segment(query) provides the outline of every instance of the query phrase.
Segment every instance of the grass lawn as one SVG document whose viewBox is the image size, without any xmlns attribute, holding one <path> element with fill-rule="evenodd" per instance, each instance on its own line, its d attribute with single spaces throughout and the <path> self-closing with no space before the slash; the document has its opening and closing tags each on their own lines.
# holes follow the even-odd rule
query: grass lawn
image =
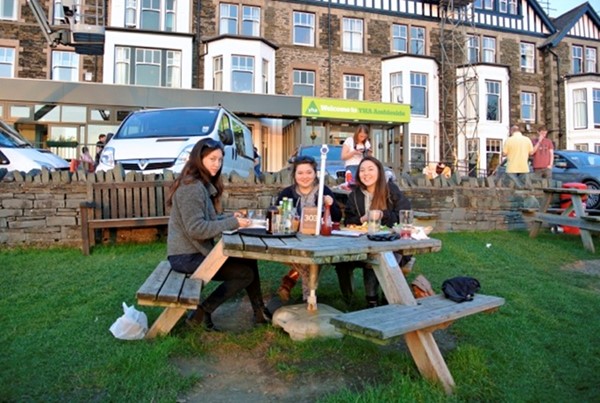
<svg viewBox="0 0 600 403">
<path fill-rule="evenodd" d="M 324 376 L 360 370 L 366 365 L 374 366 L 379 379 L 358 391 L 343 390 L 323 398 L 326 402 L 439 401 L 600 401 L 600 269 L 587 273 L 566 266 L 581 260 L 593 260 L 599 257 L 584 250 L 579 237 L 544 233 L 531 240 L 526 232 L 486 232 L 436 234 L 443 242 L 442 252 L 419 256 L 410 280 L 417 274 L 424 274 L 438 292 L 444 279 L 460 275 L 475 276 L 482 284 L 481 293 L 503 296 L 507 303 L 494 314 L 477 314 L 458 321 L 447 330 L 456 341 L 456 347 L 443 353 L 457 385 L 454 396 L 446 397 L 440 388 L 423 380 L 407 352 L 387 350 L 368 342 L 352 338 L 292 342 L 284 332 L 270 327 L 258 327 L 238 335 L 222 334 L 213 337 L 216 345 L 250 349 L 267 340 L 269 345 L 265 354 L 270 364 L 284 375 L 292 377 L 307 371 Z M 136 290 L 165 255 L 166 244 L 99 246 L 86 258 L 77 248 L 0 250 L 3 276 L 0 285 L 0 401 L 66 401 L 70 402 L 107 401 L 174 402 L 199 381 L 199 376 L 183 377 L 172 363 L 174 357 L 203 357 L 213 346 L 199 342 L 198 331 L 179 324 L 170 335 L 151 341 L 122 341 L 114 338 L 107 329 L 122 312 L 121 302 L 134 303 Z M 334 271 L 324 269 L 319 286 L 319 301 L 343 310 L 363 307 L 362 293 L 358 292 L 351 308 L 341 300 Z M 273 293 L 287 268 L 260 262 L 264 294 Z M 161 311 L 156 308 L 138 307 L 146 312 L 151 323 Z M 358 285 L 362 283 L 358 269 L 355 274 Z M 299 296 L 300 286 L 293 290 Z"/>
</svg>

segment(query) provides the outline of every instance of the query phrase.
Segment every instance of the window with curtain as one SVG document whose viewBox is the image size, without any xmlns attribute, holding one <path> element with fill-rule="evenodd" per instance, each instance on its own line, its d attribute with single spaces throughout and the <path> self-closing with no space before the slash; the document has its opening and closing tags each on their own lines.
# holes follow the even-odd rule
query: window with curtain
<svg viewBox="0 0 600 403">
<path fill-rule="evenodd" d="M 572 48 L 572 73 L 575 74 L 582 73 L 583 71 L 583 47 L 581 46 L 577 46 L 573 45 Z"/>
<path fill-rule="evenodd" d="M 269 89 L 268 74 L 269 68 L 269 64 L 268 60 L 264 59 L 262 61 L 262 93 L 267 94 Z"/>
<path fill-rule="evenodd" d="M 125 20 L 124 25 L 128 28 L 137 28 L 156 31 L 176 32 L 176 0 L 125 0 L 124 3 Z"/>
<path fill-rule="evenodd" d="M 250 56 L 233 55 L 232 58 L 232 86 L 231 90 L 235 92 L 246 92 L 250 93 L 254 92 L 254 58 Z"/>
<path fill-rule="evenodd" d="M 520 63 L 521 71 L 531 73 L 535 73 L 535 45 L 531 43 L 520 42 Z"/>
<path fill-rule="evenodd" d="M 242 35 L 248 36 L 252 36 L 256 37 L 260 36 L 260 8 L 251 6 L 242 6 L 242 26 L 241 31 Z"/>
<path fill-rule="evenodd" d="M 521 121 L 532 123 L 536 121 L 536 94 L 531 92 L 522 92 L 520 97 L 521 101 Z"/>
<path fill-rule="evenodd" d="M 486 85 L 486 121 L 500 121 L 500 82 L 496 81 L 487 80 L 485 81 Z"/>
<path fill-rule="evenodd" d="M 420 116 L 427 116 L 428 111 L 427 106 L 427 74 L 415 72 L 410 72 L 411 98 L 410 102 L 411 106 L 411 115 Z"/>
<path fill-rule="evenodd" d="M 486 139 L 486 158 L 487 174 L 488 176 L 493 174 L 501 161 L 502 143 L 502 139 Z"/>
<path fill-rule="evenodd" d="M 0 47 L 0 78 L 14 78 L 15 53 L 14 48 L 4 47 Z"/>
<path fill-rule="evenodd" d="M 600 128 L 600 89 L 593 89 L 593 105 L 594 123 L 594 127 L 596 128 Z"/>
<path fill-rule="evenodd" d="M 587 128 L 587 110 L 586 89 L 577 89 L 573 91 L 573 107 L 574 129 L 582 129 Z"/>
<path fill-rule="evenodd" d="M 238 31 L 237 29 L 238 21 L 238 6 L 233 4 L 220 4 L 220 15 L 219 34 L 223 35 L 226 34 L 237 35 Z"/>
<path fill-rule="evenodd" d="M 595 73 L 597 70 L 597 56 L 596 58 L 597 53 L 596 48 L 590 47 L 586 47 L 586 59 L 585 64 L 586 68 L 586 72 L 591 73 Z"/>
<path fill-rule="evenodd" d="M 166 86 L 172 88 L 181 88 L 181 52 L 168 50 L 166 53 L 167 61 L 166 82 Z"/>
<path fill-rule="evenodd" d="M 293 12 L 293 21 L 294 25 L 293 30 L 293 43 L 297 45 L 314 46 L 315 32 L 315 15 L 311 13 L 299 12 Z"/>
<path fill-rule="evenodd" d="M 362 53 L 363 49 L 363 22 L 361 19 L 349 18 L 343 18 L 343 50 L 349 52 Z"/>
<path fill-rule="evenodd" d="M 219 91 L 223 91 L 223 56 L 213 57 L 213 90 Z"/>
<path fill-rule="evenodd" d="M 428 151 L 428 134 L 411 134 L 410 149 L 410 162 L 411 168 L 419 171 L 419 172 L 423 170 L 427 164 L 428 158 L 427 159 Z"/>
<path fill-rule="evenodd" d="M 363 100 L 364 84 L 364 77 L 360 75 L 349 75 L 345 74 L 343 77 L 344 81 L 344 99 Z"/>
<path fill-rule="evenodd" d="M 398 72 L 390 74 L 390 85 L 391 95 L 390 93 L 391 99 L 390 97 L 392 103 L 403 103 L 403 93 L 402 76 L 402 72 Z"/>
<path fill-rule="evenodd" d="M 315 72 L 307 70 L 296 70 L 296 68 L 293 72 L 293 95 L 304 96 L 315 96 Z"/>
<path fill-rule="evenodd" d="M 407 51 L 408 29 L 407 25 L 396 24 L 392 24 L 392 50 L 395 52 L 406 53 Z"/>
<path fill-rule="evenodd" d="M 486 63 L 496 63 L 496 56 L 495 58 L 496 50 L 496 40 L 494 37 L 490 37 L 484 36 L 483 39 L 483 57 L 482 61 Z"/>
<path fill-rule="evenodd" d="M 145 48 L 127 47 L 117 46 L 115 49 L 115 63 L 114 84 L 121 84 L 146 85 L 153 86 L 181 88 L 181 52 L 172 50 Z"/>
<path fill-rule="evenodd" d="M 52 80 L 61 81 L 79 81 L 79 55 L 74 52 L 58 51 L 52 51 Z"/>
<path fill-rule="evenodd" d="M 475 35 L 467 35 L 467 63 L 475 63 L 479 62 L 479 37 Z"/>
<path fill-rule="evenodd" d="M 421 27 L 416 27 L 412 26 L 410 32 L 410 49 L 411 49 L 410 53 L 420 55 L 425 55 L 425 28 Z"/>
</svg>

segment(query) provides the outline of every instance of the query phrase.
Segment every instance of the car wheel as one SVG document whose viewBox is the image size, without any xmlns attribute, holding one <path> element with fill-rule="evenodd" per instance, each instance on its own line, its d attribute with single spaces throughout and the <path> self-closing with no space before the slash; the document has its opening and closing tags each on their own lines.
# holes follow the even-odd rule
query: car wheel
<svg viewBox="0 0 600 403">
<path fill-rule="evenodd" d="M 589 209 L 599 209 L 600 207 L 600 195 L 589 195 L 586 202 L 586 208 Z M 588 182 L 584 182 L 588 189 L 596 190 L 600 189 L 600 184 L 594 181 L 586 181 Z"/>
</svg>

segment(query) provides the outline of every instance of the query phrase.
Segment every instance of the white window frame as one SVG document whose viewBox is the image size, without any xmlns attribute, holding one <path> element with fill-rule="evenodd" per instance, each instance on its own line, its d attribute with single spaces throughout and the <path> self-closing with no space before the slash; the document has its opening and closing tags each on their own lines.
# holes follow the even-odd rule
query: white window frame
<svg viewBox="0 0 600 403">
<path fill-rule="evenodd" d="M 166 50 L 166 78 L 165 87 L 172 88 L 181 88 L 181 52 L 170 50 Z"/>
<path fill-rule="evenodd" d="M 503 143 L 501 139 L 487 138 L 486 141 L 486 162 L 487 172 L 488 176 L 492 174 L 495 169 L 499 166 L 501 159 L 502 155 L 502 145 Z M 491 165 L 491 161 L 494 157 L 495 155 L 497 164 L 492 167 Z"/>
<path fill-rule="evenodd" d="M 486 88 L 486 112 L 485 119 L 486 121 L 501 122 L 501 116 L 502 118 L 501 109 L 501 103 L 502 99 L 501 94 L 501 90 L 502 86 L 500 81 L 490 80 L 485 80 Z M 497 105 L 496 118 L 490 118 L 490 109 L 492 97 L 497 97 Z"/>
<path fill-rule="evenodd" d="M 344 94 L 344 99 L 364 100 L 364 76 L 360 75 L 352 74 L 343 74 Z M 357 92 L 357 97 L 350 97 L 351 92 Z"/>
<path fill-rule="evenodd" d="M 593 88 L 592 90 L 593 108 L 592 107 L 593 113 L 593 118 L 594 128 L 600 128 L 600 89 L 598 88 Z"/>
<path fill-rule="evenodd" d="M 520 42 L 520 65 L 521 71 L 529 73 L 535 73 L 535 44 L 526 42 Z"/>
<path fill-rule="evenodd" d="M 521 108 L 521 121 L 529 123 L 535 123 L 537 114 L 537 94 L 532 92 L 523 91 L 520 96 Z"/>
<path fill-rule="evenodd" d="M 586 47 L 585 50 L 585 71 L 588 73 L 595 73 L 597 70 L 597 49 L 593 47 Z"/>
<path fill-rule="evenodd" d="M 585 88 L 581 88 L 579 89 L 573 89 L 573 125 L 574 129 L 587 129 L 587 92 Z"/>
<path fill-rule="evenodd" d="M 411 26 L 410 31 L 410 54 L 425 55 L 425 50 L 426 30 L 424 27 L 416 26 Z"/>
<path fill-rule="evenodd" d="M 143 69 L 147 68 L 157 69 L 159 73 L 162 72 L 162 54 L 161 49 L 141 48 L 137 48 L 135 52 L 134 71 L 134 80 L 135 84 L 147 85 L 161 87 L 163 86 L 163 79 L 162 74 L 158 75 L 157 79 L 158 81 L 154 83 L 142 82 L 141 79 L 148 77 L 140 72 Z"/>
<path fill-rule="evenodd" d="M 483 9 L 488 10 L 493 10 L 494 8 L 494 1 L 492 0 L 483 0 Z"/>
<path fill-rule="evenodd" d="M 242 35 L 256 37 L 260 36 L 260 29 L 261 11 L 260 7 L 246 5 L 242 5 L 242 16 L 241 29 L 240 31 Z M 249 33 L 246 26 L 250 26 Z"/>
<path fill-rule="evenodd" d="M 125 0 L 124 9 L 124 26 L 127 28 L 135 28 L 168 32 L 176 32 L 176 22 L 177 0 L 150 0 L 158 3 L 158 5 L 152 3 L 149 8 L 144 0 Z M 143 27 L 142 24 L 145 12 L 157 14 L 158 16 L 158 27 Z"/>
<path fill-rule="evenodd" d="M 241 55 L 232 55 L 231 82 L 231 91 L 238 92 L 243 92 L 254 93 L 254 87 L 255 65 L 253 56 Z M 250 72 L 251 76 L 250 80 L 251 88 L 246 91 L 241 90 L 237 88 L 234 88 L 235 84 L 235 74 L 240 73 L 244 74 Z"/>
<path fill-rule="evenodd" d="M 400 53 L 407 53 L 408 49 L 408 26 L 404 24 L 392 24 L 392 51 Z"/>
<path fill-rule="evenodd" d="M 115 46 L 115 52 L 114 83 L 125 85 L 154 85 L 160 87 L 181 88 L 182 72 L 181 52 L 176 50 L 157 48 L 146 48 L 123 46 Z M 159 70 L 158 84 L 141 83 L 142 76 L 139 69 L 146 65 L 151 66 L 158 66 Z"/>
<path fill-rule="evenodd" d="M 0 75 L 0 77 L 5 78 L 14 78 L 15 70 L 15 57 L 16 53 L 14 48 L 8 47 L 0 47 L 0 71 L 5 70 L 10 73 L 7 75 Z"/>
<path fill-rule="evenodd" d="M 427 165 L 428 159 L 428 145 L 429 143 L 427 134 L 423 134 L 411 133 L 410 138 L 410 148 L 409 152 L 410 156 L 410 163 L 411 167 L 420 171 Z M 423 161 L 417 161 L 416 154 L 423 155 Z"/>
<path fill-rule="evenodd" d="M 18 7 L 20 3 L 18 0 L 0 0 L 0 20 L 16 20 L 17 18 L 17 13 Z M 12 13 L 11 15 L 7 14 L 9 13 L 3 14 L 5 9 L 7 6 L 7 4 L 12 4 Z"/>
<path fill-rule="evenodd" d="M 213 58 L 213 90 L 218 91 L 223 91 L 223 56 L 217 56 Z"/>
<path fill-rule="evenodd" d="M 599 154 L 600 152 L 600 143 L 594 143 L 594 153 L 595 153 Z"/>
<path fill-rule="evenodd" d="M 512 15 L 518 15 L 518 4 L 517 0 L 509 0 L 509 2 L 508 13 Z"/>
<path fill-rule="evenodd" d="M 315 45 L 315 14 L 311 13 L 293 11 L 293 45 L 309 46 L 314 47 Z M 306 32 L 308 37 L 308 41 L 303 41 L 303 35 L 299 34 Z"/>
<path fill-rule="evenodd" d="M 220 3 L 219 8 L 219 35 L 227 35 L 225 34 L 233 35 L 238 35 L 238 16 L 239 6 L 235 4 L 224 3 Z M 230 28 L 233 28 L 234 32 L 230 32 Z"/>
<path fill-rule="evenodd" d="M 361 19 L 344 17 L 343 20 L 343 51 L 348 52 L 359 53 L 363 53 L 363 20 Z"/>
<path fill-rule="evenodd" d="M 578 74 L 583 73 L 584 69 L 583 58 L 583 46 L 576 45 L 572 45 L 572 49 L 571 53 L 572 59 L 572 73 L 574 74 Z"/>
<path fill-rule="evenodd" d="M 483 36 L 482 41 L 482 62 L 486 63 L 490 63 L 492 64 L 496 63 L 496 38 L 488 36 Z"/>
<path fill-rule="evenodd" d="M 262 93 L 267 94 L 268 94 L 269 88 L 268 74 L 269 68 L 269 61 L 266 59 L 262 59 Z"/>
<path fill-rule="evenodd" d="M 75 82 L 79 81 L 79 73 L 80 59 L 79 55 L 74 52 L 56 50 L 52 50 L 52 56 L 51 67 L 52 75 L 51 79 L 55 81 L 68 81 Z M 69 78 L 61 78 L 66 75 Z"/>
<path fill-rule="evenodd" d="M 575 150 L 580 151 L 588 152 L 588 147 L 589 147 L 587 143 L 575 143 L 574 146 Z"/>
<path fill-rule="evenodd" d="M 137 26 L 138 7 L 137 4 L 138 4 L 137 0 L 125 0 L 125 27 L 130 28 L 136 28 Z"/>
<path fill-rule="evenodd" d="M 293 72 L 293 95 L 306 96 L 315 96 L 315 83 L 316 75 L 315 71 L 308 70 L 294 69 Z M 309 91 L 300 91 L 304 88 L 311 90 Z"/>
<path fill-rule="evenodd" d="M 115 60 L 114 83 L 117 84 L 132 84 L 131 79 L 131 54 L 132 49 L 129 47 L 124 47 L 117 46 L 115 49 Z"/>
<path fill-rule="evenodd" d="M 403 72 L 395 72 L 390 74 L 390 99 L 392 103 L 403 103 Z"/>
<path fill-rule="evenodd" d="M 423 113 L 416 113 L 411 107 L 411 115 L 416 116 L 421 116 L 428 117 L 428 77 L 427 73 L 419 72 L 410 72 L 411 97 L 411 104 L 415 104 L 413 89 L 424 88 L 424 97 L 423 101 L 424 109 Z"/>
<path fill-rule="evenodd" d="M 467 63 L 479 63 L 479 54 L 480 50 L 479 41 L 479 36 L 475 35 L 470 35 L 470 33 L 467 37 Z"/>
</svg>

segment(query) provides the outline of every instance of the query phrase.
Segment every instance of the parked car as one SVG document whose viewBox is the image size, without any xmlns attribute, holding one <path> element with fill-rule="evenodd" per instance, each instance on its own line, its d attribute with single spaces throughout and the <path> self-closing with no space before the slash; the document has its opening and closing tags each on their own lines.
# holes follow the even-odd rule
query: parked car
<svg viewBox="0 0 600 403">
<path fill-rule="evenodd" d="M 51 171 L 64 170 L 69 170 L 69 163 L 65 160 L 48 150 L 36 148 L 26 139 L 11 126 L 0 120 L 0 168 L 5 168 L 9 171 L 19 171 L 28 172 L 32 170 L 45 168 Z"/>
<path fill-rule="evenodd" d="M 552 179 L 565 183 L 575 182 L 580 183 L 584 183 L 588 189 L 600 189 L 600 154 L 583 151 L 569 150 L 554 150 L 554 159 L 552 171 Z M 592 195 L 587 199 L 586 206 L 589 209 L 600 209 L 600 196 L 596 195 Z M 502 177 L 505 172 L 506 166 L 506 158 L 498 167 L 496 174 L 498 178 Z M 529 171 L 533 172 L 532 167 Z"/>
<path fill-rule="evenodd" d="M 99 171 L 106 171 L 114 168 L 119 162 L 126 171 L 139 171 L 145 173 L 162 173 L 165 168 L 180 173 L 193 147 L 200 139 L 209 138 L 221 141 L 224 145 L 223 173 L 228 174 L 235 170 L 240 176 L 247 177 L 254 169 L 254 152 L 250 129 L 231 112 L 222 107 L 178 108 L 169 108 L 137 111 L 129 115 L 121 124 L 114 135 L 110 135 L 100 157 Z"/>
<path fill-rule="evenodd" d="M 584 183 L 588 189 L 600 189 L 600 154 L 582 151 L 566 150 L 555 150 L 554 155 L 554 162 L 552 170 L 552 178 L 564 183 L 573 182 Z M 590 209 L 600 209 L 600 195 L 592 195 L 588 197 L 586 205 Z"/>
</svg>

